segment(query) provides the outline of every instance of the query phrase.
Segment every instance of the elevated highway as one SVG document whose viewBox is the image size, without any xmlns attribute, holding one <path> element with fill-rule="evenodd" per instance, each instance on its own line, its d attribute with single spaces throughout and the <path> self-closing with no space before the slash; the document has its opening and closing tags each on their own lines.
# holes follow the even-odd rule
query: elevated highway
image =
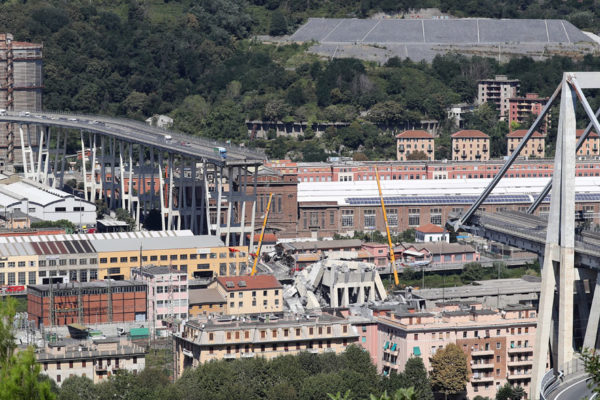
<svg viewBox="0 0 600 400">
<path fill-rule="evenodd" d="M 81 146 L 82 172 L 85 197 L 89 201 L 104 200 L 110 209 L 121 208 L 128 210 L 140 225 L 152 210 L 160 210 L 162 229 L 190 229 L 198 234 L 213 234 L 222 238 L 226 244 L 246 244 L 248 236 L 253 244 L 254 222 L 256 203 L 256 186 L 250 178 L 266 158 L 262 152 L 240 146 L 215 141 L 155 127 L 136 121 L 112 117 L 54 112 L 12 112 L 1 110 L 0 123 L 9 123 L 9 143 L 13 144 L 12 154 L 19 154 L 25 177 L 53 187 L 62 187 L 67 153 L 67 138 L 75 136 Z M 248 225 L 244 219 L 248 210 L 251 217 Z"/>
</svg>

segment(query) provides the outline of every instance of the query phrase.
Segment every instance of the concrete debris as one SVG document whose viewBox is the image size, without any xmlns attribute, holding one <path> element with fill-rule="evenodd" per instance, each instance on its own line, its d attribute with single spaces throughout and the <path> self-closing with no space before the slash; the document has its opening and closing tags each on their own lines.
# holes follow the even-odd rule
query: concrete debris
<svg viewBox="0 0 600 400">
<path fill-rule="evenodd" d="M 386 301 L 387 294 L 375 265 L 368 263 L 330 259 L 326 259 L 309 266 L 296 274 L 293 285 L 286 287 L 284 294 L 284 298 L 289 308 L 293 310 L 300 310 L 299 305 L 303 307 L 302 311 L 319 309 L 323 307 L 344 308 L 354 305 L 358 305 Z"/>
</svg>

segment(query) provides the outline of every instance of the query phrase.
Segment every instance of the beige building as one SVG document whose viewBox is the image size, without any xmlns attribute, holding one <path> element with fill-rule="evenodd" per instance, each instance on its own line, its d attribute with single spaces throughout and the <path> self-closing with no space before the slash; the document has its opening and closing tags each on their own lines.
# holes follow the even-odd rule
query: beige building
<svg viewBox="0 0 600 400">
<path fill-rule="evenodd" d="M 477 104 L 480 105 L 489 102 L 494 103 L 500 112 L 500 117 L 504 120 L 508 116 L 509 108 L 509 98 L 516 97 L 520 85 L 520 81 L 516 79 L 508 79 L 508 77 L 504 75 L 498 75 L 493 79 L 487 79 L 479 81 L 478 85 Z"/>
<path fill-rule="evenodd" d="M 295 354 L 305 351 L 313 353 L 333 352 L 342 353 L 348 345 L 356 342 L 359 337 L 355 329 L 347 319 L 327 314 L 316 316 L 303 316 L 289 315 L 282 318 L 270 317 L 263 317 L 253 321 L 232 321 L 231 317 L 222 320 L 210 319 L 193 320 L 186 323 L 182 334 L 174 334 L 175 350 L 175 379 L 181 376 L 185 369 L 213 360 L 263 357 L 269 359 L 282 355 Z"/>
<path fill-rule="evenodd" d="M 524 157 L 544 158 L 545 154 L 545 136 L 537 131 L 536 130 L 530 138 L 524 148 L 520 152 L 519 156 Z M 523 129 L 521 130 L 515 130 L 507 135 L 507 156 L 512 155 L 519 145 L 520 143 L 527 133 L 527 130 Z"/>
<path fill-rule="evenodd" d="M 135 345 L 124 339 L 116 338 L 112 339 L 97 339 L 92 342 L 76 341 L 69 343 L 62 342 L 50 343 L 47 347 L 36 352 L 37 362 L 41 365 L 42 373 L 52 379 L 60 386 L 65 379 L 72 376 L 87 377 L 95 383 L 102 382 L 118 371 L 127 371 L 135 374 L 143 370 L 145 366 L 145 351 L 143 347 Z"/>
<path fill-rule="evenodd" d="M 283 287 L 273 275 L 258 275 L 256 276 L 235 276 L 219 277 L 209 288 L 216 288 L 221 295 L 225 297 L 226 301 L 226 313 L 230 315 L 272 313 L 279 313 L 283 312 Z"/>
<path fill-rule="evenodd" d="M 396 136 L 397 142 L 397 160 L 402 161 L 406 161 L 410 159 L 409 157 L 412 153 L 421 152 L 426 156 L 426 160 L 431 161 L 435 160 L 435 152 L 434 137 L 430 134 L 423 130 L 409 130 L 401 133 Z"/>
<path fill-rule="evenodd" d="M 599 146 L 600 148 L 600 139 L 599 135 L 595 132 L 591 131 L 586 139 L 580 148 L 577 152 L 577 155 L 584 156 L 595 156 L 600 155 Z M 577 141 L 581 137 L 584 131 L 583 129 L 578 129 L 576 132 Z"/>
<path fill-rule="evenodd" d="M 462 130 L 452 134 L 452 159 L 455 161 L 487 161 L 490 157 L 490 139 L 488 135 L 478 130 Z"/>
<path fill-rule="evenodd" d="M 227 315 L 227 300 L 224 294 L 223 294 L 216 288 L 207 288 L 189 289 L 189 301 L 188 314 L 190 319 L 196 318 L 207 315 Z"/>
<path fill-rule="evenodd" d="M 514 306 L 499 310 L 483 309 L 480 304 L 463 304 L 453 302 L 431 312 L 413 312 L 407 311 L 391 312 L 378 318 L 378 332 L 381 351 L 378 363 L 379 370 L 386 376 L 394 370 L 400 372 L 410 357 L 421 357 L 427 370 L 431 369 L 430 357 L 450 343 L 458 345 L 466 353 L 471 372 L 467 390 L 468 399 L 478 396 L 494 398 L 497 390 L 507 382 L 515 386 L 521 386 L 529 393 L 533 361 L 533 347 L 537 322 L 535 308 L 527 306 Z"/>
</svg>

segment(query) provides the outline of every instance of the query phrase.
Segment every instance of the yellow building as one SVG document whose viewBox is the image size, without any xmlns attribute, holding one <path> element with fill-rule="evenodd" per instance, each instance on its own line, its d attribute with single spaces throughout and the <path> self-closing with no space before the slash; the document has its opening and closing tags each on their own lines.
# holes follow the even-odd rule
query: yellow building
<svg viewBox="0 0 600 400">
<path fill-rule="evenodd" d="M 237 275 L 245 272 L 247 265 L 247 246 L 225 247 L 219 239 L 211 236 L 174 236 L 176 237 L 146 238 L 142 241 L 117 239 L 105 241 L 96 247 L 98 251 L 99 269 L 99 275 L 101 279 L 112 277 L 114 279 L 130 279 L 130 270 L 149 263 L 158 266 L 168 266 L 188 273 L 188 279 L 202 278 L 206 279 L 226 275 Z"/>
<path fill-rule="evenodd" d="M 189 289 L 188 312 L 190 320 L 191 319 L 200 317 L 206 315 L 223 315 L 227 314 L 227 302 L 225 296 L 219 292 L 219 290 L 215 288 L 204 288 L 200 289 Z"/>
<path fill-rule="evenodd" d="M 431 161 L 435 159 L 434 136 L 423 130 L 409 130 L 401 133 L 396 136 L 397 144 L 397 160 L 402 161 L 407 161 L 412 153 L 420 152 L 424 155 L 426 160 Z"/>
<path fill-rule="evenodd" d="M 255 276 L 236 276 L 218 277 L 211 287 L 216 288 L 220 294 L 224 296 L 227 303 L 226 308 L 226 313 L 232 315 L 270 313 L 279 313 L 283 312 L 283 287 L 273 275 L 259 275 Z"/>
<path fill-rule="evenodd" d="M 586 139 L 583 143 L 579 150 L 577 151 L 577 155 L 584 156 L 595 156 L 600 155 L 599 146 L 600 148 L 600 139 L 599 135 L 595 132 L 591 131 Z M 581 137 L 584 131 L 583 129 L 579 129 L 576 131 L 577 141 Z"/>
<path fill-rule="evenodd" d="M 249 320 L 241 321 L 206 319 L 193 320 L 186 323 L 183 333 L 174 335 L 175 347 L 175 379 L 179 378 L 186 368 L 192 368 L 211 360 L 263 357 L 269 359 L 282 355 L 299 353 L 305 351 L 313 353 L 333 352 L 340 353 L 349 345 L 359 340 L 356 329 L 346 319 L 328 314 L 323 314 L 316 317 L 304 316 L 300 318 L 291 315 L 280 318 L 260 318 L 254 321 Z"/>
<path fill-rule="evenodd" d="M 530 138 L 518 156 L 527 157 L 543 158 L 545 154 L 545 136 L 536 131 Z M 515 130 L 507 135 L 507 156 L 511 156 L 527 133 L 527 130 Z"/>
<path fill-rule="evenodd" d="M 63 283 L 76 281 L 85 282 L 109 278 L 120 280 L 131 280 L 130 270 L 150 263 L 159 266 L 171 266 L 187 273 L 189 279 L 211 279 L 218 276 L 228 276 L 246 273 L 248 262 L 247 246 L 225 246 L 221 240 L 212 236 L 194 236 L 191 231 L 169 231 L 165 232 L 134 232 L 61 235 L 25 236 L 0 237 L 0 286 L 11 285 L 48 284 L 51 278 L 53 282 Z"/>
<path fill-rule="evenodd" d="M 478 130 L 463 130 L 452 134 L 452 159 L 455 161 L 485 161 L 489 160 L 490 154 L 490 139 L 488 135 Z"/>
</svg>

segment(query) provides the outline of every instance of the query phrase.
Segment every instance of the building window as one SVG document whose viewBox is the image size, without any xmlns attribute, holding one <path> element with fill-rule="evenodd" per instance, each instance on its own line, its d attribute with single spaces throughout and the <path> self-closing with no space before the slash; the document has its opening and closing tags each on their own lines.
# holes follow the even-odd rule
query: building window
<svg viewBox="0 0 600 400">
<path fill-rule="evenodd" d="M 442 223 L 442 209 L 440 208 L 431 208 L 430 211 L 430 220 L 431 224 L 437 225 L 441 225 Z"/>
<path fill-rule="evenodd" d="M 334 211 L 330 211 L 329 214 L 329 222 L 330 226 L 333 226 L 335 222 L 334 223 L 335 219 L 335 215 Z"/>
<path fill-rule="evenodd" d="M 376 218 L 376 214 L 375 210 L 371 209 L 366 209 L 368 210 L 364 210 L 364 227 L 367 228 L 375 228 Z"/>
<path fill-rule="evenodd" d="M 398 225 L 398 209 L 390 209 L 386 211 L 388 223 L 389 226 L 393 227 L 397 227 Z"/>
<path fill-rule="evenodd" d="M 25 272 L 19 272 L 18 275 L 18 281 L 19 285 L 25 285 L 26 283 L 26 276 Z"/>
<path fill-rule="evenodd" d="M 420 209 L 416 208 L 412 208 L 408 210 L 408 222 L 409 226 L 419 226 L 420 224 Z"/>
<path fill-rule="evenodd" d="M 354 227 L 354 210 L 342 210 L 342 227 Z"/>
</svg>

